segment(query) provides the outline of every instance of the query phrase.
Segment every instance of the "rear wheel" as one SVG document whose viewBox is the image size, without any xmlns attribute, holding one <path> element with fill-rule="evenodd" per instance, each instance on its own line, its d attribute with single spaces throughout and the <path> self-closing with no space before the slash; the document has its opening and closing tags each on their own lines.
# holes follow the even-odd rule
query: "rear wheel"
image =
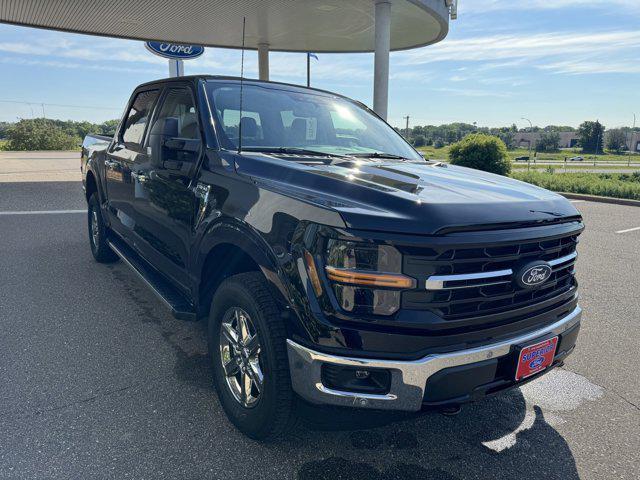
<svg viewBox="0 0 640 480">
<path fill-rule="evenodd" d="M 107 242 L 107 236 L 106 234 L 107 228 L 103 221 L 97 193 L 93 193 L 90 197 L 88 203 L 88 228 L 90 247 L 95 260 L 101 263 L 111 263 L 118 259 L 117 255 L 112 251 Z"/>
<path fill-rule="evenodd" d="M 209 350 L 211 355 L 215 386 L 222 406 L 232 423 L 247 436 L 260 440 L 272 439 L 284 434 L 292 427 L 296 417 L 294 410 L 295 400 L 290 381 L 286 342 L 285 328 L 277 305 L 269 291 L 264 277 L 258 271 L 234 275 L 223 282 L 214 295 L 209 315 Z"/>
</svg>

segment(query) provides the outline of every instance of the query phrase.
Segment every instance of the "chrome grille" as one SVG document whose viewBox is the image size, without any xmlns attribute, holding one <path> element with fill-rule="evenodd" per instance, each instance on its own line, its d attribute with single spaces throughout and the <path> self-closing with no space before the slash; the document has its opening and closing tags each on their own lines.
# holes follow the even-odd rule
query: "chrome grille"
<svg viewBox="0 0 640 480">
<path fill-rule="evenodd" d="M 488 316 L 539 304 L 541 308 L 548 308 L 555 298 L 562 303 L 577 286 L 574 276 L 574 266 L 577 256 L 576 250 L 578 235 L 574 233 L 562 237 L 539 241 L 516 243 L 498 246 L 443 249 L 426 248 L 423 252 L 412 250 L 405 258 L 405 273 L 424 279 L 424 290 L 403 293 L 403 308 L 418 310 L 430 310 L 446 320 L 457 320 L 475 317 Z M 535 260 L 544 260 L 552 266 L 552 275 L 543 285 L 535 289 L 523 289 L 513 281 L 513 275 L 522 265 Z"/>
</svg>

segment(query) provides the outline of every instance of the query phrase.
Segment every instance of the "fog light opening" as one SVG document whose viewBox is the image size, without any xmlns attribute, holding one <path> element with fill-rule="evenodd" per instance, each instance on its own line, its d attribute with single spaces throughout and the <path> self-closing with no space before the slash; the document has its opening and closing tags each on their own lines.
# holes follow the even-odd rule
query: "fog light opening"
<svg viewBox="0 0 640 480">
<path fill-rule="evenodd" d="M 331 389 L 335 390 L 355 393 L 376 394 L 383 395 L 389 393 L 391 384 L 391 374 L 389 370 L 383 369 L 373 369 L 358 367 L 349 367 L 330 364 L 323 364 L 321 370 L 321 379 L 324 386 Z"/>
</svg>

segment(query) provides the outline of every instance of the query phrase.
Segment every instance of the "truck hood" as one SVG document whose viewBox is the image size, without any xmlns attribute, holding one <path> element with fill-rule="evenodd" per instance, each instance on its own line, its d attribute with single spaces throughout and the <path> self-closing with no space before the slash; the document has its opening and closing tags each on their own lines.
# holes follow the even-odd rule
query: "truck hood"
<svg viewBox="0 0 640 480">
<path fill-rule="evenodd" d="M 285 159 L 265 154 L 245 155 L 235 157 L 237 173 L 247 175 L 266 188 L 338 211 L 348 227 L 356 229 L 431 235 L 462 229 L 520 225 L 532 225 L 578 216 L 578 211 L 564 197 L 541 188 L 502 176 L 436 162 L 393 161 L 376 159 L 337 159 L 330 164 L 303 158 Z"/>
</svg>

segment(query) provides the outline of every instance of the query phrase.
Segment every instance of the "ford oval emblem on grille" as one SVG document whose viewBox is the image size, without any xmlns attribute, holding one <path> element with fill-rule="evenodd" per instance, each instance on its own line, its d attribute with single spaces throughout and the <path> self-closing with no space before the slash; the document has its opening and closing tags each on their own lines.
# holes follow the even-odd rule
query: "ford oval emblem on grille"
<svg viewBox="0 0 640 480">
<path fill-rule="evenodd" d="M 552 269 L 549 263 L 537 261 L 539 262 L 530 263 L 526 265 L 517 273 L 516 280 L 519 285 L 524 288 L 534 288 L 540 286 L 548 280 L 552 273 Z"/>
</svg>

